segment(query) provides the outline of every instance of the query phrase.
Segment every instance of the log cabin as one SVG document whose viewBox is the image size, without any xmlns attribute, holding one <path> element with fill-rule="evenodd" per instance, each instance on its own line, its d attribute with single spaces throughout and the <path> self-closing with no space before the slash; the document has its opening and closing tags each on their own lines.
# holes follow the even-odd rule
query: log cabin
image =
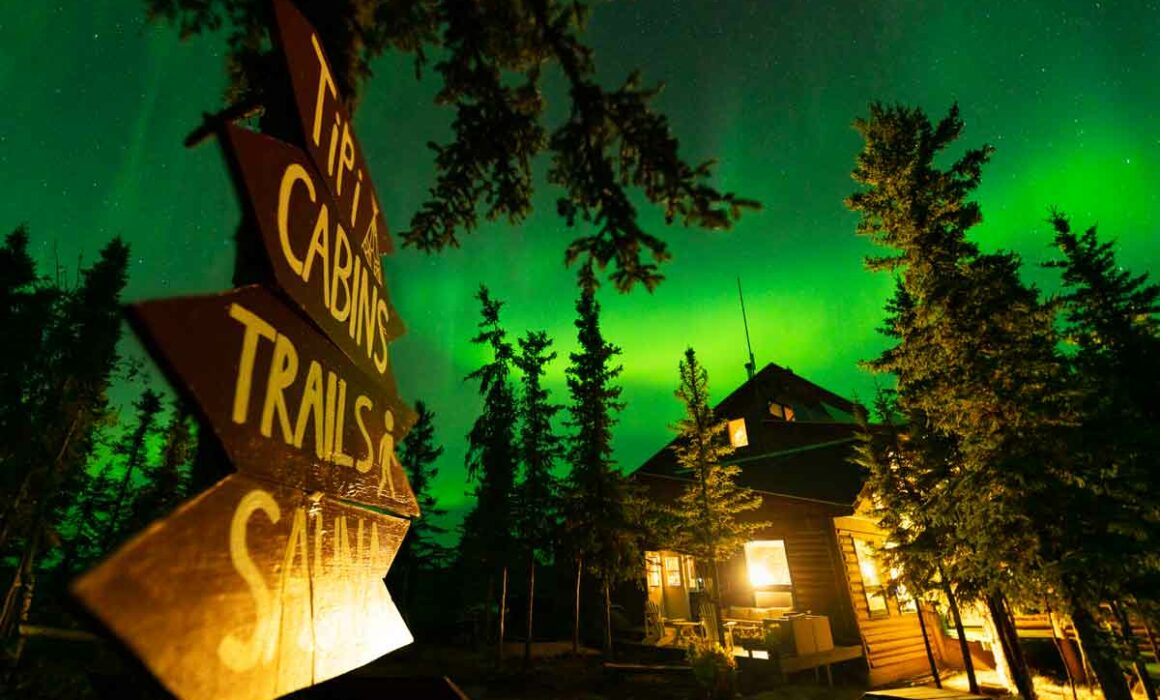
<svg viewBox="0 0 1160 700">
<path fill-rule="evenodd" d="M 828 666 L 830 660 L 862 664 L 871 687 L 931 673 L 916 603 L 902 592 L 891 594 L 886 588 L 890 573 L 881 569 L 874 555 L 886 538 L 860 504 L 865 474 L 851 459 L 857 440 L 855 404 L 771 362 L 715 406 L 716 418 L 729 421 L 730 440 L 736 448 L 728 461 L 741 467 L 739 484 L 761 493 L 762 507 L 742 517 L 771 523 L 737 554 L 720 565 L 720 592 L 726 625 L 734 637 L 764 637 L 757 645 L 770 645 L 768 620 L 792 630 L 777 652 L 785 668 L 789 659 L 813 659 Z M 645 553 L 646 609 L 659 621 L 668 621 L 679 631 L 713 611 L 704 605 L 705 574 L 690 556 L 658 549 Z M 642 485 L 649 499 L 671 503 L 694 479 L 678 466 L 670 443 L 639 467 L 630 478 Z M 933 611 L 923 609 L 933 659 L 940 668 L 962 664 Z M 810 668 L 808 660 L 796 667 Z"/>
</svg>

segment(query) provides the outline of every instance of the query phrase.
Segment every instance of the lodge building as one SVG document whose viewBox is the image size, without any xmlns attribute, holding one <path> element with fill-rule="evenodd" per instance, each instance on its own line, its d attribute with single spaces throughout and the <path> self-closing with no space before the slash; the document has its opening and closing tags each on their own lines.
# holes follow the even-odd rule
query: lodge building
<svg viewBox="0 0 1160 700">
<path fill-rule="evenodd" d="M 767 650 L 771 622 L 790 630 L 779 654 L 781 665 L 789 670 L 837 663 L 862 664 L 872 687 L 930 673 L 916 602 L 902 591 L 891 593 L 886 585 L 890 577 L 876 557 L 886 538 L 867 513 L 861 496 L 866 474 L 851 460 L 857 440 L 855 404 L 775 364 L 767 365 L 715 406 L 716 418 L 729 421 L 730 440 L 737 449 L 727 460 L 741 468 L 738 484 L 755 490 L 762 496 L 762 507 L 741 517 L 769 522 L 740 553 L 719 565 L 724 621 L 739 654 Z M 692 556 L 658 549 L 645 553 L 647 632 L 656 643 L 677 643 L 688 627 L 709 627 L 699 620 L 713 612 L 702 604 L 704 581 Z M 678 465 L 670 442 L 631 474 L 652 499 L 671 503 L 695 478 Z M 934 608 L 922 610 L 933 657 L 940 668 L 962 667 L 956 640 L 948 638 Z"/>
</svg>

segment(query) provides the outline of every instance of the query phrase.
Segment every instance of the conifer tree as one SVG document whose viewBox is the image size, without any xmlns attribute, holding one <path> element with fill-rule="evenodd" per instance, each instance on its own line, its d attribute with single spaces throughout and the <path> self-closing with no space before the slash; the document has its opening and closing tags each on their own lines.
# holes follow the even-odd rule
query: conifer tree
<svg viewBox="0 0 1160 700">
<path fill-rule="evenodd" d="M 1061 575 L 1073 582 L 1069 588 L 1085 601 L 1085 610 L 1097 610 L 1100 603 L 1110 602 L 1122 627 L 1127 628 L 1124 605 L 1133 605 L 1142 615 L 1154 614 L 1160 595 L 1160 472 L 1156 467 L 1160 460 L 1160 373 L 1155 359 L 1160 355 L 1160 287 L 1150 282 L 1146 274 L 1135 276 L 1117 265 L 1111 242 L 1100 242 L 1094 226 L 1077 235 L 1064 215 L 1055 211 L 1050 217 L 1061 258 L 1046 264 L 1061 271 L 1067 334 L 1077 350 L 1071 357 L 1077 428 L 1069 434 L 1068 449 L 1073 464 L 1068 521 L 1060 536 L 1071 555 L 1060 563 Z M 1115 640 L 1106 636 L 1100 625 L 1082 615 L 1077 625 L 1091 626 L 1107 656 L 1116 653 Z M 1156 694 L 1140 656 L 1130 652 L 1125 660 L 1132 663 L 1150 698 Z M 1107 668 L 1096 672 L 1114 677 L 1115 669 L 1099 653 L 1096 660 Z M 1117 645 L 1120 651 L 1133 649 L 1129 633 Z"/>
<path fill-rule="evenodd" d="M 1067 370 L 1058 352 L 1054 308 L 1019 278 L 1019 258 L 1009 253 L 981 254 L 966 232 L 981 220 L 980 207 L 968 198 L 977 187 L 991 148 L 971 149 L 943 170 L 934 160 L 958 138 L 964 128 L 956 107 L 934 126 L 921 110 L 871 105 L 869 118 L 854 123 L 866 142 L 852 176 L 864 188 L 846 201 L 860 216 L 858 231 L 894 254 L 866 260 L 871 269 L 897 272 L 911 305 L 906 314 L 893 315 L 899 341 L 874 366 L 898 377 L 898 405 L 910 425 L 918 425 L 952 441 L 955 463 L 937 500 L 928 500 L 928 507 L 959 541 L 952 550 L 970 553 L 955 561 L 956 576 L 976 586 L 976 594 L 988 604 L 1018 692 L 1029 700 L 1035 696 L 1010 615 L 1008 599 L 1038 604 L 1044 591 L 1053 590 L 1065 603 L 1079 627 L 1088 610 L 1074 582 L 1060 577 L 1059 563 L 1079 553 L 1066 544 L 1071 515 L 1060 503 L 1074 503 L 1073 466 L 1063 438 L 1074 419 L 1066 395 Z M 1125 699 L 1123 682 L 1109 676 L 1100 680 L 1108 698 Z"/>
<path fill-rule="evenodd" d="M 622 291 L 641 283 L 651 290 L 662 278 L 657 266 L 670 256 L 665 242 L 639 224 L 635 193 L 662 210 L 667 221 L 713 230 L 728 229 L 753 202 L 711 186 L 713 161 L 692 165 L 682 159 L 667 118 L 652 107 L 660 88 L 647 86 L 635 71 L 613 90 L 598 83 L 593 52 L 581 39 L 591 10 L 589 2 L 549 0 L 485 4 L 440 0 L 400 3 L 387 0 L 298 0 L 333 64 L 335 82 L 353 112 L 376 57 L 392 50 L 414 56 L 417 76 L 432 56 L 438 85 L 435 103 L 454 109 L 449 142 L 433 144 L 436 174 L 428 199 L 413 216 L 403 241 L 427 252 L 457 246 L 462 235 L 476 231 L 482 221 L 522 222 L 530 212 L 534 185 L 532 164 L 545 150 L 550 156 L 547 180 L 560 191 L 556 207 L 567 224 L 590 226 L 593 232 L 577 237 L 566 247 L 566 263 L 580 262 L 580 283 L 595 284 L 594 270 L 611 265 L 610 280 Z M 176 23 L 183 37 L 225 28 L 229 76 L 226 114 L 235 117 L 281 101 L 284 87 L 277 83 L 278 64 L 264 35 L 272 4 L 264 0 L 145 0 L 149 16 Z M 543 83 L 549 74 L 560 75 L 567 91 L 566 117 L 559 124 L 548 125 Z"/>
<path fill-rule="evenodd" d="M 643 553 L 639 545 L 641 525 L 633 516 L 632 489 L 613 461 L 612 430 L 624 405 L 620 400 L 621 387 L 615 384 L 623 368 L 613 362 L 622 350 L 604 339 L 600 327 L 600 306 L 592 291 L 582 291 L 576 305 L 577 317 L 574 323 L 578 331 L 578 351 L 571 353 L 566 375 L 571 399 L 568 424 L 573 431 L 567 443 L 567 460 L 571 468 L 565 484 L 564 509 L 567 546 L 576 562 L 573 616 L 573 647 L 576 652 L 579 643 L 581 578 L 585 570 L 599 580 L 603 599 L 603 646 L 606 654 L 611 654 L 611 587 L 639 575 Z"/>
<path fill-rule="evenodd" d="M 724 633 L 718 564 L 737 554 L 756 531 L 769 526 L 768 522 L 747 521 L 740 516 L 761 506 L 762 497 L 751 489 L 738 486 L 736 480 L 741 468 L 721 463 L 734 451 L 727 438 L 727 422 L 716 418 L 709 404 L 708 375 L 690 346 L 679 366 L 680 380 L 675 396 L 685 405 L 685 415 L 673 428 L 678 435 L 673 447 L 679 466 L 690 474 L 693 481 L 676 500 L 673 513 L 678 525 L 674 533 L 673 548 L 692 555 L 706 568 L 707 591 L 714 609 L 713 632 L 719 642 L 724 643 Z"/>
<path fill-rule="evenodd" d="M 482 401 L 481 412 L 469 432 L 466 459 L 468 479 L 475 483 L 476 506 L 465 520 L 464 536 L 460 545 L 461 562 L 469 563 L 478 562 L 485 566 L 487 583 L 485 609 L 485 627 L 490 631 L 490 614 L 498 577 L 499 593 L 496 643 L 501 655 L 506 617 L 506 596 L 508 567 L 513 553 L 513 497 L 518 461 L 515 428 L 518 415 L 515 396 L 510 377 L 513 358 L 513 349 L 500 322 L 501 302 L 492 298 L 486 286 L 481 285 L 476 297 L 481 305 L 480 331 L 471 341 L 490 350 L 491 359 L 467 376 L 467 380 L 477 380 Z"/>
<path fill-rule="evenodd" d="M 556 531 L 559 508 L 559 486 L 552 470 L 556 462 L 562 455 L 564 445 L 551 424 L 562 406 L 550 402 L 550 391 L 543 385 L 546 366 L 558 356 L 550 349 L 552 342 L 544 331 L 529 332 L 519 342 L 520 351 L 513 360 L 522 373 L 522 391 L 519 403 L 520 424 L 518 444 L 521 467 L 521 479 L 515 491 L 516 529 L 528 561 L 528 592 L 524 657 L 525 666 L 530 665 L 533 631 L 536 561 L 548 558 L 551 543 Z"/>
<path fill-rule="evenodd" d="M 450 553 L 438 540 L 448 532 L 436 522 L 448 512 L 438 505 L 438 501 L 432 490 L 432 483 L 439 471 L 436 462 L 445 450 L 435 440 L 435 412 L 422 401 L 416 401 L 415 408 L 417 415 L 416 423 L 400 443 L 397 457 L 407 474 L 422 515 L 413 520 L 409 531 L 400 548 L 389 574 L 390 578 L 402 578 L 401 585 L 404 607 L 409 614 L 412 610 L 417 588 L 416 584 L 422 572 L 437 569 L 443 566 Z"/>
<path fill-rule="evenodd" d="M 101 549 L 108 551 L 113 543 L 124 531 L 122 520 L 123 516 L 132 507 L 130 502 L 135 494 L 131 493 L 130 489 L 135 473 L 139 476 L 148 470 L 149 455 L 147 443 L 156 437 L 162 406 L 160 395 L 150 388 L 146 388 L 134 405 L 136 412 L 135 421 L 132 427 L 115 448 L 118 455 L 123 457 L 120 467 L 121 476 L 110 507 L 109 521 L 105 533 Z"/>
<path fill-rule="evenodd" d="M 0 639 L 5 639 L 17 623 L 17 610 L 27 615 L 34 592 L 38 562 L 48 549 L 48 535 L 54 523 L 76 496 L 63 488 L 76 482 L 91 453 L 98 429 L 110 416 L 106 391 L 119 363 L 117 348 L 121 327 L 119 299 L 126 282 L 128 247 L 117 237 L 102 249 L 98 261 L 81 272 L 81 282 L 75 289 L 59 291 L 49 312 L 42 317 L 40 357 L 20 399 L 27 414 L 29 432 L 5 461 L 22 475 L 21 484 L 6 509 L 4 522 L 0 526 L 0 549 L 19 542 L 18 564 L 0 609 Z"/>
<path fill-rule="evenodd" d="M 121 528 L 121 537 L 130 536 L 137 533 L 156 520 L 168 515 L 190 494 L 191 466 L 196 439 L 189 410 L 186 404 L 178 398 L 174 398 L 170 404 L 168 420 L 161 431 L 161 450 L 158 462 L 145 471 L 146 480 L 130 504 L 126 521 Z"/>
<path fill-rule="evenodd" d="M 904 429 L 898 425 L 893 391 L 879 390 L 874 407 L 884 423 L 879 430 L 872 429 L 863 410 L 856 413 L 859 427 L 855 461 L 868 470 L 867 489 L 872 498 L 877 525 L 887 534 L 887 545 L 880 553 L 884 565 L 892 572 L 898 572 L 901 584 L 920 601 L 923 594 L 936 589 L 944 594 L 956 631 L 970 692 L 978 694 L 979 688 L 955 590 L 964 584 L 956 575 L 956 561 L 964 556 L 954 530 L 955 524 L 938 516 L 930 504 L 940 501 L 941 493 L 952 481 L 952 472 L 958 463 L 951 438 L 931 434 L 920 417 Z M 898 289 L 892 306 L 901 314 L 908 305 L 904 290 Z M 938 672 L 933 660 L 920 610 L 920 617 L 932 674 L 938 683 Z"/>
</svg>

